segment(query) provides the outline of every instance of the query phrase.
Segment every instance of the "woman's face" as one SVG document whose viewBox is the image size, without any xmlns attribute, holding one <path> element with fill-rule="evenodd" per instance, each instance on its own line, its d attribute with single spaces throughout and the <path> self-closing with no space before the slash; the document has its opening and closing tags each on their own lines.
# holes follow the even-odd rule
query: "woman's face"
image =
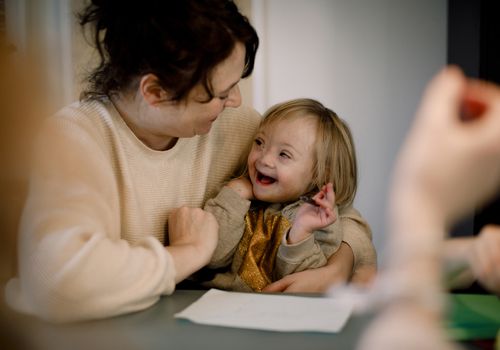
<svg viewBox="0 0 500 350">
<path fill-rule="evenodd" d="M 212 125 L 223 110 L 227 107 L 238 107 L 241 103 L 241 97 L 238 85 L 244 69 L 245 59 L 245 46 L 241 43 L 237 43 L 233 51 L 229 57 L 214 68 L 211 78 L 211 83 L 214 97 L 207 102 L 208 95 L 202 84 L 196 85 L 190 92 L 184 102 L 173 103 L 169 102 L 157 104 L 155 107 L 151 106 L 148 118 L 154 122 L 154 132 L 159 136 L 162 134 L 167 137 L 180 138 L 191 137 L 206 134 L 211 130 Z"/>
</svg>

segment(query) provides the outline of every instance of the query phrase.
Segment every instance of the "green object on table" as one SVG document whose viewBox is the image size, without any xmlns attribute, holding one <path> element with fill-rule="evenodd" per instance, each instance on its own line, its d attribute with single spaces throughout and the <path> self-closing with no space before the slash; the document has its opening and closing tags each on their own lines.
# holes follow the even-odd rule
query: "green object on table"
<svg viewBox="0 0 500 350">
<path fill-rule="evenodd" d="M 500 350 L 500 329 L 497 333 L 496 342 L 495 348 L 496 350 Z"/>
<path fill-rule="evenodd" d="M 493 339 L 497 338 L 497 350 L 498 348 L 498 334 L 500 327 L 500 298 L 494 295 L 472 294 L 449 294 L 449 302 L 447 316 L 447 325 L 448 333 L 452 339 L 457 341 L 483 339 Z"/>
</svg>

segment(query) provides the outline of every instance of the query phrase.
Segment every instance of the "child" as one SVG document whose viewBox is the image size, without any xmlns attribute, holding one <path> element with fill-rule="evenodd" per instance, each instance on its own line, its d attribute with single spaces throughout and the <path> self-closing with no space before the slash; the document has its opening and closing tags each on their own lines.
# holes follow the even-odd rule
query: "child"
<svg viewBox="0 0 500 350">
<path fill-rule="evenodd" d="M 261 291 L 266 285 L 289 274 L 325 265 L 328 259 L 340 246 L 343 236 L 339 213 L 353 202 L 357 184 L 357 170 L 354 146 L 349 128 L 335 113 L 318 102 L 310 99 L 298 99 L 276 105 L 267 111 L 260 125 L 248 156 L 245 175 L 230 181 L 216 197 L 207 201 L 205 209 L 215 215 L 219 224 L 219 239 L 217 247 L 208 267 L 217 270 L 214 277 L 205 286 L 241 291 Z"/>
</svg>

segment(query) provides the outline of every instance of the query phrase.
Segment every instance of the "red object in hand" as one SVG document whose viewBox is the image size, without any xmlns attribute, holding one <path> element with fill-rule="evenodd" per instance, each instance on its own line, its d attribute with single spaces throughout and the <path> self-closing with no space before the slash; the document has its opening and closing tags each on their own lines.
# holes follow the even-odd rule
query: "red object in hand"
<svg viewBox="0 0 500 350">
<path fill-rule="evenodd" d="M 465 98 L 462 105 L 461 112 L 461 119 L 464 121 L 468 121 L 473 120 L 483 115 L 486 110 L 486 105 L 483 103 L 479 101 Z"/>
</svg>

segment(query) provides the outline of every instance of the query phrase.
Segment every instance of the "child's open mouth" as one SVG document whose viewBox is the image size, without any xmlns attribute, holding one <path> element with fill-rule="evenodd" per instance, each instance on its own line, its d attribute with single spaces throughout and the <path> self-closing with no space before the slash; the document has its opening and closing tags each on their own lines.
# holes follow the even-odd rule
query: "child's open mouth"
<svg viewBox="0 0 500 350">
<path fill-rule="evenodd" d="M 273 183 L 277 180 L 269 176 L 267 176 L 257 171 L 257 181 L 262 184 L 264 185 L 268 185 Z"/>
</svg>

